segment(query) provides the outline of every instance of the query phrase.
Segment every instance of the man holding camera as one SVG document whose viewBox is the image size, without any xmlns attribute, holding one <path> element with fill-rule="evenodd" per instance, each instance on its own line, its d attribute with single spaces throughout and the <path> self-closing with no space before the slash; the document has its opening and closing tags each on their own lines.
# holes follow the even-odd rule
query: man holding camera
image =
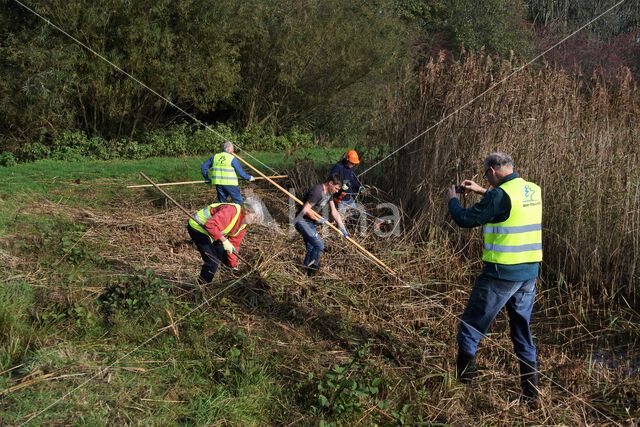
<svg viewBox="0 0 640 427">
<path fill-rule="evenodd" d="M 525 400 L 536 400 L 538 396 L 538 380 L 537 355 L 530 328 L 530 322 L 535 296 L 535 286 L 542 258 L 542 203 L 540 187 L 519 177 L 514 171 L 514 161 L 508 154 L 495 152 L 484 159 L 485 178 L 493 188 L 488 190 L 471 180 L 464 180 L 459 187 L 451 186 L 448 191 L 448 208 L 453 219 L 460 227 L 469 228 L 483 226 L 483 269 L 475 282 L 461 320 L 457 340 L 458 344 L 457 369 L 458 379 L 464 383 L 470 383 L 476 372 L 476 354 L 479 341 L 484 337 L 497 314 L 505 305 L 508 313 L 512 341 L 519 361 L 523 396 Z M 461 208 L 458 193 L 461 191 L 468 194 L 472 192 L 483 195 L 483 199 L 468 209 Z"/>
</svg>

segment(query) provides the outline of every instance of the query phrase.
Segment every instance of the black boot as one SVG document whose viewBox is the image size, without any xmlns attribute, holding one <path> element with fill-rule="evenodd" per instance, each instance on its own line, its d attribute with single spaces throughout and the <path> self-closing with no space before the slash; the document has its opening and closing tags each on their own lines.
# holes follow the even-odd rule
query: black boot
<svg viewBox="0 0 640 427">
<path fill-rule="evenodd" d="M 530 402 L 538 400 L 538 395 L 539 375 L 536 361 L 519 361 L 520 369 L 523 399 Z"/>
<path fill-rule="evenodd" d="M 476 366 L 476 360 L 475 356 L 459 350 L 456 363 L 457 369 L 457 377 L 459 382 L 466 384 L 470 383 L 473 378 L 475 377 L 477 369 Z"/>
</svg>

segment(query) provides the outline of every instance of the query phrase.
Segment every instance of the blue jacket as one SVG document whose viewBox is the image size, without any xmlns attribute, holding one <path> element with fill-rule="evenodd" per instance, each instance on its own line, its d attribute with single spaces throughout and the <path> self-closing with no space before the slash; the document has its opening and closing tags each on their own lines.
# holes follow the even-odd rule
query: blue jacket
<svg viewBox="0 0 640 427">
<path fill-rule="evenodd" d="M 502 222 L 508 218 L 511 210 L 511 202 L 509 197 L 505 191 L 500 188 L 495 188 L 487 191 L 482 199 L 471 207 L 467 209 L 462 208 L 460 201 L 456 198 L 450 199 L 448 206 L 451 216 L 460 227 L 467 228 L 471 228 L 483 225 L 489 223 Z M 494 278 L 507 281 L 524 281 L 529 280 L 538 276 L 540 263 L 527 263 L 511 265 L 499 264 L 485 262 L 482 273 Z M 514 172 L 504 178 L 503 183 L 519 177 L 519 174 Z"/>
<path fill-rule="evenodd" d="M 342 182 L 347 184 L 350 187 L 346 190 L 347 193 L 342 200 L 345 201 L 349 201 L 351 198 L 351 196 L 357 194 L 361 186 L 361 184 L 357 177 L 355 173 L 354 168 L 347 167 L 347 163 L 346 159 L 344 159 L 334 165 L 330 172 L 330 175 L 335 174 L 339 175 Z"/>
<path fill-rule="evenodd" d="M 243 179 L 248 180 L 252 177 L 245 172 L 237 159 L 238 158 L 234 158 L 231 163 L 237 175 Z M 204 162 L 201 166 L 201 172 L 203 177 L 206 181 L 210 181 L 209 175 L 208 173 L 211 168 L 213 164 L 213 155 L 209 159 Z"/>
</svg>

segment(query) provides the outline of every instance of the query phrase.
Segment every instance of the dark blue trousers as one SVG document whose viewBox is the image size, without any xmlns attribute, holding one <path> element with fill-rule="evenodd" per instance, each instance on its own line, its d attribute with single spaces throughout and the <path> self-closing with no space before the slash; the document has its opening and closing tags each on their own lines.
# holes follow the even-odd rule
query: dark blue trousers
<svg viewBox="0 0 640 427">
<path fill-rule="evenodd" d="M 233 203 L 242 205 L 243 201 L 243 198 L 241 194 L 239 186 L 223 185 L 216 185 L 216 189 L 219 202 L 223 203 L 227 202 L 229 197 L 231 198 Z"/>
<path fill-rule="evenodd" d="M 196 230 L 189 226 L 186 227 L 193 242 L 196 246 L 202 258 L 203 263 L 198 281 L 201 284 L 207 284 L 211 282 L 221 261 L 226 265 L 229 265 L 227 254 L 222 245 L 217 242 L 213 244 L 208 236 Z"/>
</svg>

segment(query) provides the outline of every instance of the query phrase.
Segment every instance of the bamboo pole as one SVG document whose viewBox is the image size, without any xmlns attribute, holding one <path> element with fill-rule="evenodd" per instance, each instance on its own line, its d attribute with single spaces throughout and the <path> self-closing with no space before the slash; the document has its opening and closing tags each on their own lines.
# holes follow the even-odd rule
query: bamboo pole
<svg viewBox="0 0 640 427">
<path fill-rule="evenodd" d="M 356 241 L 350 237 L 346 237 L 346 239 L 364 254 L 374 261 L 377 265 L 392 275 L 397 277 L 397 273 L 378 258 L 362 246 Z M 278 184 L 269 177 L 264 174 L 237 154 L 233 153 L 235 157 L 273 185 L 289 196 L 299 204 L 303 205 L 302 201 L 296 197 L 283 187 Z M 328 225 L 342 236 L 340 229 L 333 224 L 327 221 L 326 224 Z M 319 219 L 323 217 L 314 211 L 310 211 Z"/>
<path fill-rule="evenodd" d="M 139 174 L 150 183 L 154 187 L 170 200 L 190 218 L 195 220 L 199 222 L 197 217 L 194 216 L 175 200 L 148 177 L 142 172 Z M 253 269 L 260 274 L 252 265 L 252 264 L 248 262 L 236 252 L 235 255 L 252 269 Z M 199 224 L 203 226 L 203 224 Z"/>
<path fill-rule="evenodd" d="M 155 184 L 155 186 L 171 186 L 178 185 L 199 184 L 203 184 L 207 182 L 200 180 L 197 181 L 189 181 L 179 182 L 165 183 Z M 155 187 L 151 184 L 142 184 L 140 185 L 129 185 L 125 188 L 142 188 Z M 276 179 L 280 179 L 287 178 L 287 175 L 278 175 L 276 176 L 270 176 L 267 178 Z M 264 177 L 255 177 L 255 180 L 260 180 L 265 179 Z"/>
</svg>

